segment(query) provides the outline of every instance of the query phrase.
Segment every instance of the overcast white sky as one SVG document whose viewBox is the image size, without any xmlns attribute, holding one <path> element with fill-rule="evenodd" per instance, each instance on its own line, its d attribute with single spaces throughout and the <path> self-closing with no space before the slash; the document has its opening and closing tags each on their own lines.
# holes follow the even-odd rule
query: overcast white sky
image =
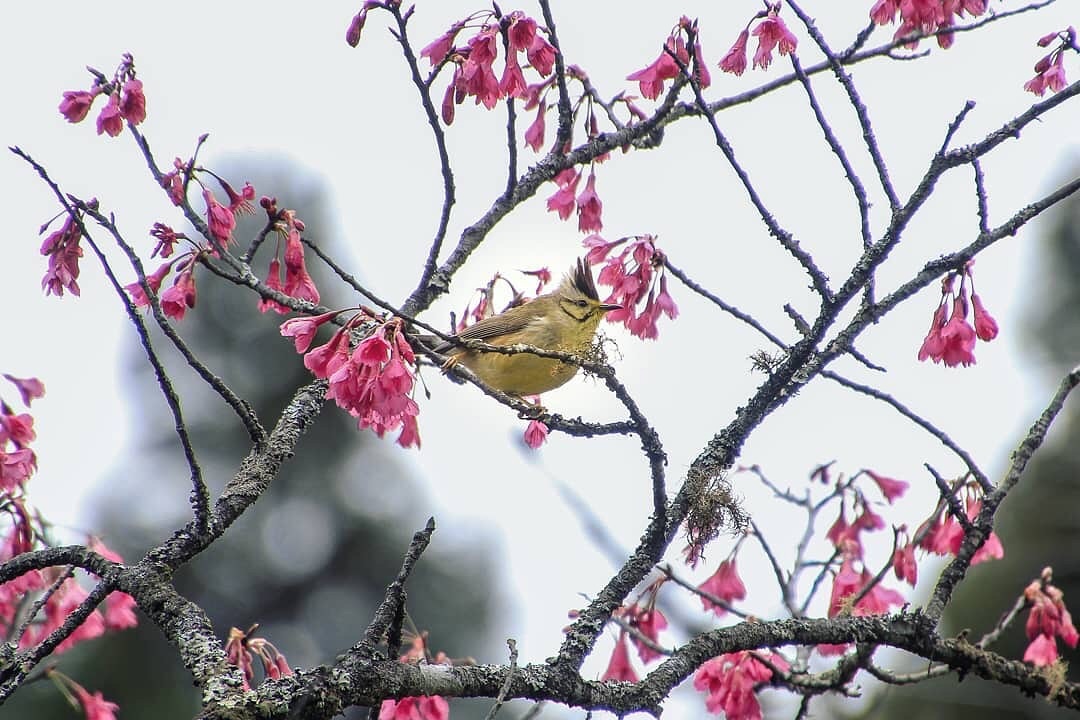
<svg viewBox="0 0 1080 720">
<path fill-rule="evenodd" d="M 129 138 L 98 138 L 90 120 L 70 127 L 55 110 L 63 90 L 88 87 L 87 64 L 110 73 L 122 52 L 132 52 L 148 98 L 144 130 L 162 163 L 187 154 L 200 133 L 211 133 L 203 158 L 240 153 L 290 158 L 324 176 L 337 210 L 337 229 L 308 228 L 314 238 L 341 231 L 354 256 L 346 260 L 386 298 L 401 299 L 414 285 L 441 203 L 437 165 L 397 49 L 374 12 L 356 51 L 342 41 L 353 7 L 340 3 L 198 3 L 20 3 L 0 11 L 0 54 L 7 69 L 7 106 L 0 123 L 3 145 L 19 145 L 45 164 L 65 189 L 83 197 L 97 196 L 136 242 L 155 221 L 183 224 L 152 181 Z M 632 438 L 581 440 L 554 435 L 540 452 L 525 459 L 516 448 L 523 422 L 473 389 L 436 381 L 433 401 L 421 403 L 422 452 L 406 451 L 418 477 L 427 478 L 433 503 L 415 510 L 415 526 L 434 511 L 445 543 L 477 530 L 497 540 L 505 566 L 505 586 L 519 613 L 504 635 L 517 637 L 524 661 L 545 658 L 556 648 L 567 611 L 603 585 L 612 570 L 559 498 L 551 478 L 570 483 L 628 549 L 636 542 L 650 512 L 648 471 Z M 7 153 L 0 160 L 7 229 L 0 269 L 0 293 L 5 309 L 0 371 L 43 378 L 50 394 L 34 407 L 41 469 L 31 485 L 34 501 L 60 526 L 92 527 L 82 499 L 130 451 L 118 352 L 131 328 L 92 258 L 83 260 L 82 299 L 42 297 L 38 226 L 57 211 L 53 197 L 21 161 Z M 790 301 L 809 317 L 814 309 L 803 276 L 766 234 L 702 122 L 670 127 L 661 150 L 615 156 L 597 172 L 607 237 L 653 232 L 674 263 L 787 338 L 792 333 L 781 306 Z M 1038 300 L 1037 223 L 982 255 L 976 268 L 980 293 L 1003 327 L 998 341 L 977 347 L 978 365 L 957 371 L 914 361 L 937 297 L 929 290 L 865 335 L 860 348 L 890 371 L 881 383 L 948 431 L 994 474 L 1048 395 L 1049 379 L 1023 341 L 1021 308 Z M 956 141 L 970 143 L 1022 111 L 1035 99 L 1021 89 L 1039 55 L 1037 37 L 1077 22 L 1075 3 L 1063 2 L 958 38 L 954 49 L 914 63 L 876 61 L 853 70 L 900 194 L 909 194 L 965 99 L 978 102 Z M 748 356 L 767 344 L 727 317 L 720 317 L 675 282 L 670 289 L 684 314 L 647 344 L 610 329 L 623 351 L 617 370 L 665 440 L 672 488 L 711 435 L 723 427 L 762 379 L 749 370 Z M 718 118 L 770 207 L 838 283 L 855 256 L 859 240 L 853 200 L 797 89 L 790 88 Z M 949 475 L 960 468 L 934 441 L 900 423 L 891 411 L 814 384 L 769 421 L 744 449 L 744 462 L 761 464 L 781 485 L 800 485 L 812 465 L 834 459 L 848 472 L 867 466 L 911 482 L 914 489 L 888 520 L 919 522 L 937 492 L 921 467 L 927 460 Z M 564 49 L 606 97 L 633 87 L 624 76 L 650 63 L 680 13 L 700 18 L 705 57 L 715 65 L 758 4 L 749 2 L 553 3 Z M 1069 102 L 985 161 L 993 223 L 1040 196 L 1076 167 L 1079 107 Z M 546 189 L 499 227 L 454 282 L 451 296 L 427 317 L 439 324 L 493 271 L 548 266 L 558 275 L 581 252 L 576 227 L 544 212 Z M 503 114 L 466 105 L 449 131 L 459 194 L 449 242 L 484 211 L 504 186 Z M 894 288 L 928 259 L 968 243 L 976 231 L 971 173 L 960 169 L 947 177 L 880 275 L 879 289 Z M 598 419 L 617 418 L 619 408 L 596 383 L 579 379 L 544 399 L 553 410 Z M 835 48 L 846 46 L 866 21 L 870 2 L 808 2 Z M 821 76 L 815 84 L 867 185 L 875 185 L 851 112 L 834 85 Z M 788 518 L 766 494 L 742 485 L 748 508 L 783 554 L 793 545 Z M 413 39 L 421 47 L 474 6 L 421 1 L 413 22 Z M 769 572 L 750 543 L 742 563 L 757 614 L 774 613 Z M 714 71 L 710 100 L 739 92 L 789 69 L 781 59 L 768 71 L 733 77 Z M 788 15 L 805 65 L 818 59 L 804 30 Z M 486 466 L 463 460 L 462 446 L 484 443 Z M 608 659 L 602 650 L 585 670 L 600 672 Z M 1071 76 L 1080 77 L 1076 58 L 1066 59 Z M 1018 6 L 993 0 L 995 10 Z"/>
</svg>

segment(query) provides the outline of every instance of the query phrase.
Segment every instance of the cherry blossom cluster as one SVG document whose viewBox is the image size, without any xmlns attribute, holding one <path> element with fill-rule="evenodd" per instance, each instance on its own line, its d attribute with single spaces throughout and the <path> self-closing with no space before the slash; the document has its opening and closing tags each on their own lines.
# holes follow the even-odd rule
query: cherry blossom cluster
<svg viewBox="0 0 1080 720">
<path fill-rule="evenodd" d="M 28 413 L 17 413 L 13 407 L 0 396 L 0 496 L 6 500 L 24 493 L 26 483 L 37 467 L 37 458 L 29 444 L 36 438 L 33 416 Z M 29 408 L 32 401 L 44 395 L 44 385 L 37 378 L 20 378 L 4 373 L 4 378 L 15 386 L 25 407 Z"/>
<path fill-rule="evenodd" d="M 957 555 L 963 542 L 965 530 L 952 508 L 961 506 L 961 498 L 954 496 L 949 503 L 950 498 L 943 499 L 930 517 L 919 526 L 914 535 L 914 544 L 929 553 L 939 555 Z M 964 515 L 969 523 L 973 521 L 982 509 L 982 488 L 976 483 L 970 482 L 963 485 L 956 493 L 962 494 L 962 506 Z M 1004 548 L 997 534 L 991 531 L 984 543 L 970 560 L 972 565 L 995 559 L 1001 559 L 1004 555 Z M 914 577 L 910 582 L 914 585 Z M 900 572 L 898 568 L 897 573 L 899 578 Z"/>
<path fill-rule="evenodd" d="M 520 55 L 524 53 L 526 65 L 544 79 L 551 75 L 555 60 L 555 49 L 544 37 L 546 30 L 519 9 L 504 15 L 496 9 L 475 12 L 451 25 L 449 29 L 422 49 L 419 56 L 427 58 L 433 70 L 432 79 L 447 65 L 454 66 L 453 75 L 445 91 L 441 106 L 441 118 L 449 126 L 454 120 L 457 105 L 472 97 L 475 103 L 492 110 L 501 98 L 526 99 L 528 92 Z M 345 39 L 352 47 L 357 45 L 368 10 L 379 7 L 396 9 L 401 3 L 393 0 L 389 2 L 367 2 L 351 22 Z M 495 64 L 499 57 L 500 40 L 504 48 L 501 74 L 496 77 Z M 471 33 L 463 45 L 455 45 L 462 32 Z"/>
<path fill-rule="evenodd" d="M 26 552 L 39 549 L 48 542 L 48 525 L 39 513 L 32 509 L 27 499 L 26 485 L 37 466 L 37 457 L 29 445 L 36 439 L 33 416 L 25 412 L 19 413 L 0 395 L 0 563 Z M 89 595 L 71 569 L 50 568 L 45 570 L 32 570 L 0 585 L 0 631 L 22 650 L 35 646 L 63 625 L 69 616 Z M 134 598 L 118 591 L 108 594 L 103 607 L 97 608 L 57 646 L 55 652 L 61 653 L 81 642 L 101 635 L 108 631 L 134 627 L 137 623 Z M 88 719 L 113 717 L 105 713 L 110 705 L 114 711 L 116 706 L 104 700 L 99 693 L 92 695 L 73 682 L 64 691 L 74 691 L 73 704 L 83 709 Z M 29 408 L 33 400 L 44 396 L 44 384 L 36 378 L 20 378 L 4 373 L 4 378 L 14 385 L 24 406 Z M 123 563 L 122 558 L 95 536 L 87 539 L 89 549 L 114 562 Z"/>
<path fill-rule="evenodd" d="M 547 209 L 558 214 L 561 219 L 566 220 L 577 209 L 579 231 L 584 233 L 602 230 L 602 202 L 596 192 L 596 179 L 594 166 L 590 166 L 589 175 L 585 188 L 578 194 L 577 190 L 583 171 L 573 168 L 568 168 L 558 173 L 553 180 L 559 189 L 547 199 Z"/>
<path fill-rule="evenodd" d="M 1054 48 L 1049 53 L 1038 60 L 1034 67 L 1036 75 L 1024 84 L 1024 89 L 1042 97 L 1048 88 L 1052 92 L 1058 92 L 1066 86 L 1067 82 L 1064 66 L 1064 59 L 1065 51 L 1070 49 L 1076 52 L 1080 52 L 1080 47 L 1077 43 L 1077 34 L 1074 26 L 1070 26 L 1064 30 L 1048 34 L 1040 38 L 1037 43 L 1040 47 L 1046 48 L 1057 42 Z"/>
<path fill-rule="evenodd" d="M 654 339 L 658 337 L 657 322 L 662 314 L 673 320 L 678 316 L 678 308 L 668 292 L 665 265 L 665 256 L 655 245 L 655 237 L 650 235 L 622 238 L 609 242 L 594 233 L 582 241 L 587 250 L 586 262 L 591 265 L 604 264 L 597 277 L 597 282 L 611 287 L 612 292 L 605 302 L 619 304 L 622 308 L 606 313 L 606 320 L 615 323 L 623 323 L 630 333 L 642 339 Z M 625 243 L 625 247 L 617 254 L 611 254 L 612 250 Z"/>
<path fill-rule="evenodd" d="M 296 217 L 293 210 L 277 208 L 276 199 L 263 197 L 260 201 L 278 238 L 278 246 L 271 258 L 267 277 L 265 282 L 268 287 L 291 297 L 316 304 L 320 301 L 320 295 L 306 267 L 304 250 L 300 235 L 305 228 L 303 221 Z M 264 313 L 271 310 L 280 314 L 290 313 L 291 309 L 270 298 L 263 298 L 259 304 L 259 310 Z M 284 280 L 282 280 L 281 263 L 278 259 L 282 242 L 284 240 Z"/>
<path fill-rule="evenodd" d="M 881 26 L 892 24 L 899 18 L 899 25 L 893 37 L 898 40 L 914 35 L 930 36 L 936 34 L 938 43 L 941 48 L 946 49 L 952 45 L 955 34 L 949 30 L 967 15 L 974 17 L 982 16 L 987 10 L 987 0 L 877 0 L 870 11 L 870 16 L 874 23 Z M 909 48 L 914 48 L 919 44 L 917 39 L 905 44 Z"/>
<path fill-rule="evenodd" d="M 177 157 L 173 160 L 173 170 L 161 175 L 160 184 L 174 205 L 182 206 L 187 202 L 189 186 L 193 182 L 199 186 L 205 206 L 206 226 L 210 241 L 216 245 L 215 250 L 226 247 L 234 242 L 233 233 L 236 227 L 236 219 L 241 214 L 251 214 L 254 210 L 253 201 L 255 197 L 255 188 L 247 183 L 238 191 L 229 183 L 211 170 L 196 165 L 196 159 L 195 155 L 186 162 Z M 218 183 L 228 200 L 228 206 L 222 203 L 203 179 L 207 175 Z M 206 136 L 200 138 L 200 147 Z"/>
<path fill-rule="evenodd" d="M 165 315 L 175 320 L 182 320 L 187 310 L 195 307 L 197 296 L 194 271 L 204 256 L 217 254 L 217 249 L 192 242 L 185 233 L 178 233 L 160 221 L 153 226 L 150 234 L 158 241 L 151 255 L 167 259 L 144 278 L 146 286 L 158 299 Z M 275 199 L 264 197 L 259 201 L 269 217 L 269 226 L 278 238 L 277 249 L 272 257 L 266 282 L 268 288 L 314 304 L 321 298 L 306 267 L 301 235 L 304 225 L 292 210 L 278 209 Z M 230 240 L 236 214 L 252 212 L 251 200 L 256 192 L 249 183 L 238 193 L 225 181 L 217 178 L 230 199 L 230 206 L 223 206 L 206 190 L 209 229 L 213 238 L 222 243 Z M 137 281 L 124 286 L 136 307 L 149 306 L 150 300 L 141 282 Z M 270 310 L 283 314 L 292 310 L 270 298 L 262 298 L 258 306 L 261 313 Z M 187 239 L 193 249 L 174 256 L 176 243 Z M 173 283 L 162 293 L 160 289 L 167 276 L 175 270 Z M 285 270 L 283 283 L 279 259 L 282 244 Z"/>
<path fill-rule="evenodd" d="M 702 664 L 695 673 L 693 684 L 695 689 L 706 693 L 705 703 L 707 711 L 716 714 L 722 713 L 727 720 L 762 720 L 762 711 L 756 694 L 758 689 L 772 679 L 775 669 L 787 673 L 791 667 L 782 654 L 768 650 L 742 651 L 723 654 Z"/>
<path fill-rule="evenodd" d="M 294 674 L 283 653 L 267 639 L 255 635 L 258 628 L 257 624 L 249 628 L 246 632 L 234 627 L 230 628 L 225 648 L 227 662 L 239 668 L 242 672 L 244 690 L 250 690 L 254 685 L 254 670 L 256 659 L 260 662 L 264 678 L 275 679 Z"/>
<path fill-rule="evenodd" d="M 766 70 L 772 62 L 774 49 L 781 55 L 791 55 L 797 48 L 798 40 L 788 28 L 780 15 L 781 3 L 766 3 L 766 8 L 756 14 L 738 36 L 735 42 L 722 58 L 719 64 L 720 70 L 740 77 L 748 66 L 747 49 L 750 35 L 758 38 L 758 44 L 753 57 L 753 67 Z M 750 26 L 756 21 L 761 21 L 751 30 Z"/>
<path fill-rule="evenodd" d="M 318 316 L 293 318 L 280 325 L 281 335 L 293 338 L 297 352 L 304 355 L 304 364 L 315 376 L 329 381 L 327 396 L 357 419 L 360 429 L 370 428 L 381 438 L 387 432 L 401 429 L 396 442 L 403 447 L 420 446 L 417 418 L 419 407 L 413 398 L 415 355 L 405 338 L 403 321 L 399 318 L 382 319 L 363 308 L 340 327 L 325 344 L 310 348 L 319 327 L 337 317 L 343 310 L 329 312 Z M 368 334 L 351 349 L 351 335 L 362 328 Z"/>
<path fill-rule="evenodd" d="M 108 80 L 105 75 L 95 70 L 88 68 L 94 77 L 90 90 L 63 91 L 63 98 L 58 108 L 60 113 L 71 123 L 77 123 L 86 118 L 96 98 L 103 94 L 107 96 L 106 104 L 99 112 L 96 123 L 97 133 L 117 137 L 122 131 L 125 120 L 133 126 L 141 123 L 146 117 L 146 101 L 141 80 L 137 79 L 132 55 L 125 53 L 112 79 Z"/>
<path fill-rule="evenodd" d="M 42 281 L 42 287 L 46 295 L 54 294 L 59 297 L 63 296 L 65 288 L 74 296 L 79 296 L 81 292 L 77 281 L 80 273 L 79 260 L 84 254 L 80 243 L 82 236 L 82 213 L 76 210 L 71 213 L 64 214 L 64 221 L 60 229 L 54 231 L 47 236 L 40 249 L 40 254 L 48 258 L 48 266 Z M 51 221 L 42 226 L 42 233 L 51 225 Z"/>
<path fill-rule="evenodd" d="M 958 365 L 969 366 L 976 362 L 973 352 L 976 338 L 988 342 L 996 337 L 999 330 L 997 322 L 986 310 L 979 296 L 975 291 L 971 262 L 960 272 L 952 272 L 943 277 L 941 298 L 933 315 L 930 328 L 918 352 L 918 358 L 921 362 L 931 358 L 935 363 L 944 362 L 945 366 L 954 367 Z M 974 322 L 974 328 L 969 321 L 969 284 L 970 288 L 970 305 Z M 955 281 L 959 277 L 960 289 L 954 293 Z"/>
<path fill-rule="evenodd" d="M 669 625 L 665 616 L 656 606 L 657 595 L 667 578 L 662 578 L 647 587 L 633 605 L 617 607 L 613 614 L 621 629 L 608 665 L 601 679 L 633 682 L 637 682 L 640 678 L 631 661 L 629 647 L 633 645 L 642 663 L 647 664 L 668 654 L 659 644 L 659 633 Z"/>
<path fill-rule="evenodd" d="M 449 704 L 441 695 L 406 697 L 398 699 L 385 699 L 380 706 L 378 720 L 449 720 Z M 433 658 L 427 648 L 427 634 L 423 633 L 414 638 L 408 650 L 399 658 L 400 662 L 438 664 L 452 664 L 450 659 L 441 650 Z"/>
<path fill-rule="evenodd" d="M 1072 620 L 1071 615 L 1064 605 L 1063 592 L 1052 584 L 1052 569 L 1048 567 L 1043 569 L 1040 577 L 1032 581 L 1024 590 L 1023 597 L 1030 610 L 1025 626 L 1026 635 L 1030 642 L 1024 654 L 1024 660 L 1038 666 L 1053 665 L 1059 658 L 1056 637 L 1060 637 L 1069 647 L 1075 648 L 1080 638 Z"/>
<path fill-rule="evenodd" d="M 876 487 L 887 503 L 891 504 L 907 490 L 908 483 L 867 470 L 847 480 L 842 476 L 837 477 L 833 496 L 839 499 L 839 514 L 825 535 L 832 543 L 840 564 L 834 575 L 828 606 L 828 618 L 846 614 L 860 616 L 887 613 L 891 607 L 903 605 L 904 598 L 898 591 L 884 586 L 867 564 L 865 559 L 863 533 L 883 530 L 886 521 L 874 510 L 874 503 L 867 496 L 862 478 L 868 478 Z M 841 654 L 847 650 L 848 645 L 818 645 L 817 651 L 825 656 Z M 828 466 L 822 466 L 819 478 L 828 483 Z M 852 512 L 850 522 L 846 511 L 850 505 Z"/>
</svg>

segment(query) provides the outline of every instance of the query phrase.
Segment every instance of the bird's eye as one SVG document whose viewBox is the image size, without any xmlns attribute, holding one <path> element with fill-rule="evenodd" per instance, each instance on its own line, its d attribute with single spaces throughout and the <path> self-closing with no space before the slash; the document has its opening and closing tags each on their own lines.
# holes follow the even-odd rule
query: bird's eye
<svg viewBox="0 0 1080 720">
<path fill-rule="evenodd" d="M 583 299 L 578 299 L 575 304 L 579 307 L 583 308 L 587 307 L 587 301 Z"/>
</svg>

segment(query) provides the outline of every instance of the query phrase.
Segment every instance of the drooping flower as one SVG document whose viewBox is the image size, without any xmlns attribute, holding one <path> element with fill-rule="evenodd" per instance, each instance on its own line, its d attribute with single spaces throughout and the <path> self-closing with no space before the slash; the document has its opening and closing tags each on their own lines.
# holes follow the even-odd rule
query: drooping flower
<svg viewBox="0 0 1080 720">
<path fill-rule="evenodd" d="M 1038 578 L 1032 581 L 1024 590 L 1024 600 L 1031 608 L 1024 628 L 1030 643 L 1024 654 L 1024 661 L 1040 666 L 1053 664 L 1059 657 L 1055 638 L 1059 637 L 1070 647 L 1076 648 L 1080 636 L 1064 603 L 1062 590 L 1052 584 L 1052 568 L 1046 567 Z"/>
<path fill-rule="evenodd" d="M 988 341 L 994 339 L 998 332 L 997 322 L 986 312 L 980 297 L 973 292 L 974 280 L 970 261 L 961 271 L 947 274 L 942 281 L 942 295 L 933 316 L 930 329 L 919 350 L 918 357 L 921 362 L 931 358 L 935 363 L 941 362 L 950 367 L 971 365 L 975 363 L 974 348 L 977 339 Z M 973 287 L 970 292 L 977 327 L 973 327 L 968 320 L 968 283 Z M 960 289 L 954 293 L 954 280 L 960 276 Z"/>
<path fill-rule="evenodd" d="M 173 262 L 164 262 L 153 272 L 145 277 L 146 283 L 152 293 L 157 294 L 163 281 L 172 268 Z M 128 293 L 133 303 L 138 307 L 150 306 L 150 300 L 144 291 L 141 283 L 137 281 L 123 287 Z"/>
<path fill-rule="evenodd" d="M 161 293 L 159 300 L 163 311 L 167 316 L 175 320 L 182 320 L 187 309 L 195 307 L 197 295 L 193 272 L 194 266 L 194 261 L 190 261 L 184 269 L 179 272 L 171 287 Z"/>
<path fill-rule="evenodd" d="M 381 704 L 378 720 L 448 720 L 449 708 L 447 701 L 442 696 L 417 696 L 402 698 L 398 700 L 388 699 Z"/>
<path fill-rule="evenodd" d="M 755 68 L 767 69 L 771 63 L 773 49 L 777 49 L 781 55 L 789 55 L 797 48 L 797 39 L 791 32 L 778 14 L 779 5 L 771 8 L 768 14 L 754 29 L 751 34 L 758 38 L 758 46 L 754 54 L 753 63 Z"/>
<path fill-rule="evenodd" d="M 285 266 L 285 279 L 284 290 L 287 295 L 316 304 L 320 301 L 320 295 L 305 265 L 304 252 L 299 229 L 295 226 L 290 228 L 287 234 L 284 256 Z"/>
<path fill-rule="evenodd" d="M 340 311 L 333 311 L 312 317 L 302 317 L 292 318 L 282 323 L 279 329 L 282 336 L 293 338 L 295 348 L 298 353 L 306 353 L 311 345 L 318 328 L 338 315 Z"/>
<path fill-rule="evenodd" d="M 48 235 L 40 250 L 42 255 L 48 257 L 48 268 L 42 280 L 42 287 L 47 295 L 54 294 L 61 298 L 65 289 L 77 296 L 81 295 L 77 281 L 80 272 L 79 259 L 84 255 L 80 243 L 82 232 L 74 216 L 68 215 L 60 229 Z"/>
<path fill-rule="evenodd" d="M 879 474 L 871 470 L 866 470 L 866 474 L 871 478 L 878 487 L 884 496 L 887 502 L 891 504 L 905 493 L 909 486 L 908 482 L 887 477 Z"/>
<path fill-rule="evenodd" d="M 738 573 L 735 558 L 720 562 L 717 571 L 698 587 L 699 590 L 719 599 L 730 605 L 733 601 L 745 599 L 747 592 L 745 586 Z M 728 610 L 722 605 L 717 604 L 705 596 L 700 596 L 704 610 L 711 610 L 716 616 L 724 616 Z"/>
<path fill-rule="evenodd" d="M 540 33 L 536 33 L 527 51 L 527 58 L 529 63 L 541 76 L 546 77 L 551 74 L 554 66 L 556 55 L 555 48 L 548 41 L 544 39 Z"/>
<path fill-rule="evenodd" d="M 981 340 L 986 341 L 993 340 L 997 335 L 999 330 L 998 325 L 994 318 L 987 312 L 978 294 L 973 292 L 971 296 L 976 336 Z"/>
<path fill-rule="evenodd" d="M 714 714 L 723 714 L 726 720 L 762 720 L 762 712 L 756 696 L 756 687 L 773 679 L 773 670 L 755 657 L 763 657 L 774 667 L 784 672 L 790 671 L 790 665 L 782 655 L 768 650 L 758 650 L 753 652 L 745 651 L 724 654 L 703 663 L 694 675 L 694 689 L 706 692 L 705 705 L 707 711 Z"/>
<path fill-rule="evenodd" d="M 586 233 L 601 230 L 603 225 L 601 220 L 602 204 L 595 190 L 595 173 L 591 171 L 585 188 L 576 199 L 579 231 Z"/>
<path fill-rule="evenodd" d="M 139 125 L 146 117 L 146 100 L 143 90 L 143 85 L 140 80 L 133 78 L 126 81 L 123 85 L 118 107 L 120 115 L 132 125 Z"/>
<path fill-rule="evenodd" d="M 659 633 L 668 626 L 668 622 L 663 613 L 653 605 L 647 603 L 644 607 L 635 605 L 629 609 L 625 616 L 630 625 L 655 645 L 659 645 Z M 662 654 L 636 636 L 631 635 L 630 640 L 634 645 L 642 662 L 647 663 L 662 656 Z"/>
<path fill-rule="evenodd" d="M 275 254 L 270 261 L 267 276 L 265 282 L 268 288 L 281 292 L 285 291 L 282 283 L 280 261 Z M 280 314 L 286 314 L 292 311 L 290 308 L 269 297 L 260 297 L 258 304 L 258 310 L 263 313 L 272 310 Z"/>
<path fill-rule="evenodd" d="M 73 690 L 85 716 L 85 720 L 115 720 L 119 706 L 115 703 L 106 700 L 100 691 L 91 694 L 81 686 L 73 683 Z"/>
<path fill-rule="evenodd" d="M 454 23 L 445 33 L 437 38 L 422 49 L 420 53 L 420 57 L 426 57 L 432 67 L 442 62 L 446 57 L 453 45 L 456 36 L 463 26 L 463 23 Z"/>
<path fill-rule="evenodd" d="M 588 257 L 591 263 L 607 258 L 597 277 L 597 283 L 612 287 L 612 292 L 605 302 L 617 304 L 622 308 L 607 312 L 606 319 L 610 322 L 624 324 L 631 333 L 643 339 L 655 339 L 658 335 L 657 321 L 662 313 L 671 318 L 678 316 L 678 309 L 667 290 L 665 275 L 665 256 L 656 248 L 653 236 L 647 234 L 606 244 L 599 236 L 593 235 L 586 238 L 583 242 L 590 250 Z M 607 257 L 612 248 L 627 240 L 631 240 L 618 255 Z M 644 300 L 644 306 L 638 309 Z"/>
<path fill-rule="evenodd" d="M 13 384 L 20 394 L 23 404 L 29 407 L 33 399 L 37 399 L 43 397 L 45 393 L 45 388 L 43 383 L 37 378 L 20 378 L 4 373 L 3 377 Z"/>
<path fill-rule="evenodd" d="M 627 635 L 626 631 L 621 631 L 606 669 L 601 677 L 603 681 L 615 680 L 616 681 L 637 682 L 640 678 L 631 663 L 627 641 Z"/>
<path fill-rule="evenodd" d="M 544 143 L 546 107 L 546 103 L 541 100 L 537 107 L 537 113 L 535 119 L 526 130 L 524 136 L 525 144 L 532 148 L 534 152 L 539 152 Z"/>
<path fill-rule="evenodd" d="M 917 566 L 914 555 L 914 544 L 909 542 L 900 547 L 898 547 L 894 553 L 892 564 L 897 579 L 908 582 L 912 587 L 916 586 L 918 573 Z"/>
<path fill-rule="evenodd" d="M 674 37 L 669 37 L 665 43 L 665 47 L 655 61 L 646 67 L 627 76 L 626 80 L 637 81 L 641 95 L 649 99 L 655 100 L 663 90 L 665 82 L 674 78 L 680 74 L 679 64 L 675 60 L 670 53 L 674 53 L 685 66 L 689 64 L 689 56 L 681 34 Z"/>
<path fill-rule="evenodd" d="M 576 188 L 580 179 L 580 172 L 569 168 L 557 174 L 554 180 L 558 186 L 556 193 L 549 197 L 546 202 L 548 211 L 556 211 L 562 220 L 568 219 L 574 210 L 576 203 Z"/>
<path fill-rule="evenodd" d="M 204 188 L 203 195 L 206 207 L 208 229 L 212 237 L 224 245 L 232 241 L 232 234 L 236 224 L 235 216 L 231 210 L 219 202 L 210 190 Z"/>
<path fill-rule="evenodd" d="M 95 87 L 93 92 L 83 91 L 64 91 L 62 100 L 58 108 L 59 111 L 69 123 L 78 123 L 85 119 L 96 96 L 100 91 Z"/>
<path fill-rule="evenodd" d="M 107 134 L 112 137 L 118 136 L 123 131 L 123 117 L 121 114 L 118 93 L 115 92 L 109 95 L 106 105 L 102 109 L 99 114 L 96 122 L 98 135 Z"/>
</svg>

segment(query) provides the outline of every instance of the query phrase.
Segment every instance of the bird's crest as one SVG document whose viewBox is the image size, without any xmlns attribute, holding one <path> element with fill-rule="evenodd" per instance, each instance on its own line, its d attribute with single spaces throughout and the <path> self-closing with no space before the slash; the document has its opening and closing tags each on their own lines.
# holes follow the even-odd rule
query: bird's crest
<svg viewBox="0 0 1080 720">
<path fill-rule="evenodd" d="M 575 266 L 569 273 L 564 280 L 564 284 L 568 284 L 583 295 L 592 300 L 599 301 L 598 292 L 589 266 L 579 257 Z"/>
</svg>

